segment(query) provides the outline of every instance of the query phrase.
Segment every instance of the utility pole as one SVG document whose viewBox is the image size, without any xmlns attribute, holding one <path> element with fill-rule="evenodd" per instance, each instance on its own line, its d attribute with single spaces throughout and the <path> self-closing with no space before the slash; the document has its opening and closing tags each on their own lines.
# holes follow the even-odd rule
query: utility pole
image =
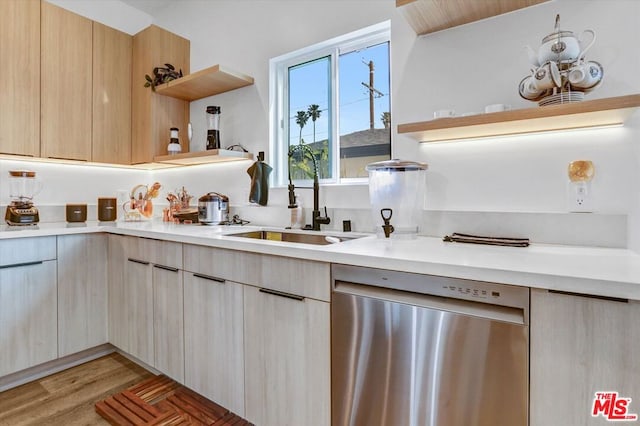
<svg viewBox="0 0 640 426">
<path fill-rule="evenodd" d="M 366 87 L 369 91 L 369 98 L 370 120 L 370 129 L 374 129 L 374 115 L 375 117 L 374 108 L 374 95 L 377 95 L 377 97 L 381 97 L 385 94 L 374 88 L 374 62 L 372 61 L 367 62 L 363 61 L 363 63 L 369 67 L 369 84 L 362 82 L 362 85 Z"/>
</svg>

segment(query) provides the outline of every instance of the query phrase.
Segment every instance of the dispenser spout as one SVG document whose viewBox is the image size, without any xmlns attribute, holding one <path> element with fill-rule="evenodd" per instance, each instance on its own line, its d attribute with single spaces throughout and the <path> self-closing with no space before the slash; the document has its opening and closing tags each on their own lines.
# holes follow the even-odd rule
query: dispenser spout
<svg viewBox="0 0 640 426">
<path fill-rule="evenodd" d="M 384 226 L 383 224 L 382 226 L 385 236 L 385 238 L 390 238 L 391 233 L 393 233 L 394 229 L 393 225 L 390 224 L 390 220 L 392 216 L 393 210 L 390 208 L 384 208 L 379 211 L 384 222 Z"/>
</svg>

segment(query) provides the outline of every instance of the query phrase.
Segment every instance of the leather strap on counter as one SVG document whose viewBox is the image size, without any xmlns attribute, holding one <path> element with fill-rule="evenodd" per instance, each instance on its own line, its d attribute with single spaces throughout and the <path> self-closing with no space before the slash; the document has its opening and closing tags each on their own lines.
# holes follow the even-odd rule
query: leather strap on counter
<svg viewBox="0 0 640 426">
<path fill-rule="evenodd" d="M 529 246 L 529 238 L 513 238 L 499 237 L 483 236 L 455 233 L 453 234 L 444 236 L 443 241 L 448 242 L 456 242 L 478 244 L 494 245 L 514 247 L 525 247 Z"/>
</svg>

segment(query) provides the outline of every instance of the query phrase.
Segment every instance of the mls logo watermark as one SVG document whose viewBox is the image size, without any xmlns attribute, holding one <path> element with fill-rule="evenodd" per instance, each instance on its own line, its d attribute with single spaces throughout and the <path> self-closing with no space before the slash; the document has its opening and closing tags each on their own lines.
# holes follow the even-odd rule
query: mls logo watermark
<svg viewBox="0 0 640 426">
<path fill-rule="evenodd" d="M 603 416 L 608 421 L 635 421 L 638 419 L 638 415 L 629 412 L 632 398 L 619 397 L 618 392 L 608 392 L 596 392 L 594 397 L 591 415 L 593 417 Z"/>
</svg>

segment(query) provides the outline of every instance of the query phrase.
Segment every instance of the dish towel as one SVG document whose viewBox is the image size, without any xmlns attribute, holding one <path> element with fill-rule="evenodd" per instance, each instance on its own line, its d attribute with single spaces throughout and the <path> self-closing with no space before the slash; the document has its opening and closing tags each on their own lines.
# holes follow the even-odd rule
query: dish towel
<svg viewBox="0 0 640 426">
<path fill-rule="evenodd" d="M 272 167 L 262 161 L 260 157 L 249 169 L 248 167 L 247 172 L 251 178 L 251 185 L 249 197 L 249 201 L 252 203 L 258 204 L 262 206 L 266 206 L 268 202 L 269 176 L 272 170 Z"/>
<path fill-rule="evenodd" d="M 525 247 L 529 246 L 529 238 L 516 238 L 494 237 L 480 236 L 456 233 L 444 237 L 442 241 L 449 242 L 455 242 L 479 244 L 506 246 L 515 247 Z"/>
</svg>

